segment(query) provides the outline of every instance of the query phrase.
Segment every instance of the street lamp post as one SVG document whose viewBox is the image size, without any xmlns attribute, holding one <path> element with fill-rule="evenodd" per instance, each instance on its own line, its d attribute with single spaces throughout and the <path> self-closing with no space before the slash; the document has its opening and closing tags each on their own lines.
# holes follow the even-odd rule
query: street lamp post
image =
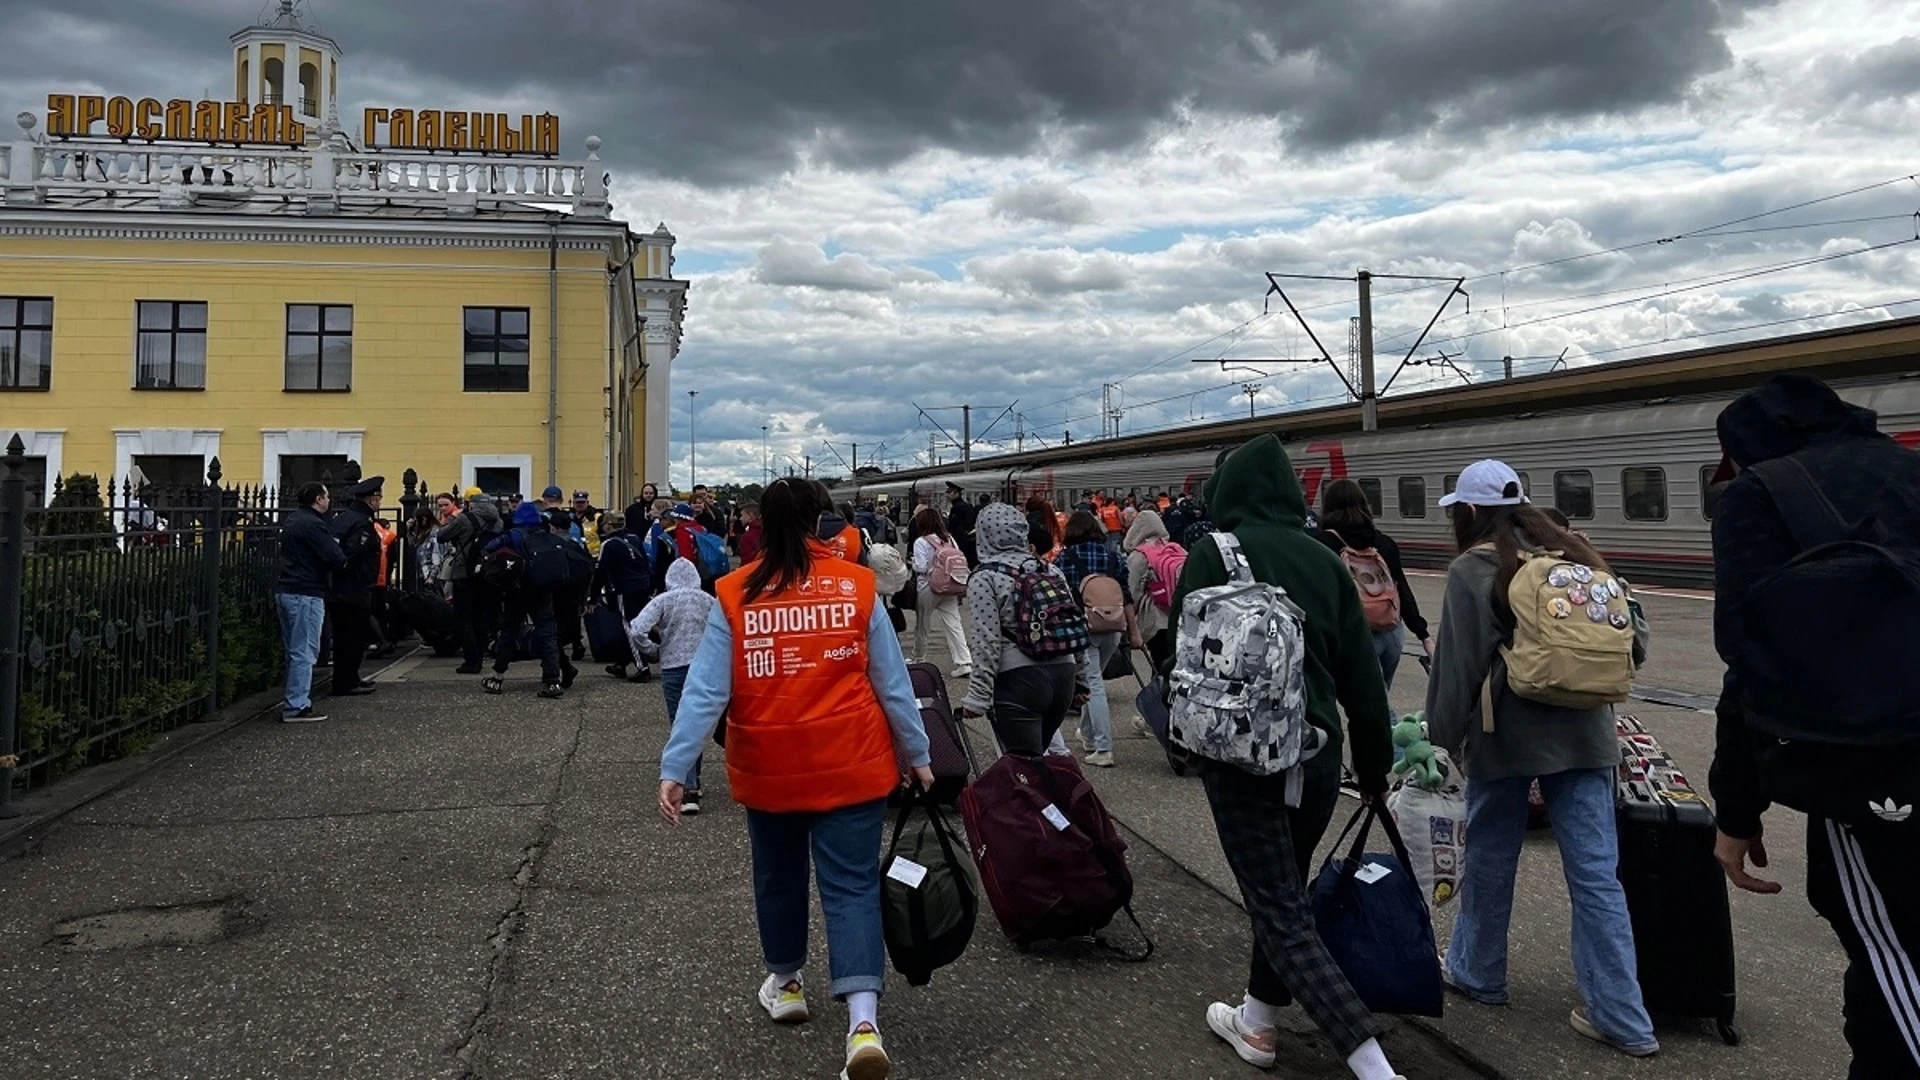
<svg viewBox="0 0 1920 1080">
<path fill-rule="evenodd" d="M 770 438 L 770 433 L 769 425 L 762 425 L 763 439 L 763 485 L 771 483 Z"/>
<path fill-rule="evenodd" d="M 697 485 L 697 432 L 695 424 L 695 400 L 700 392 L 696 390 L 688 390 L 689 402 L 690 465 L 690 488 Z"/>
</svg>

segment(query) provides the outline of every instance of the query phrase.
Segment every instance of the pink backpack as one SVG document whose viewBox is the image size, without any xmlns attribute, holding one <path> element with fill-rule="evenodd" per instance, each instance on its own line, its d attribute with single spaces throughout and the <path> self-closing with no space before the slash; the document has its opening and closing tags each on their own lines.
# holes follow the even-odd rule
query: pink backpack
<svg viewBox="0 0 1920 1080">
<path fill-rule="evenodd" d="M 928 586 L 934 594 L 944 596 L 966 595 L 970 572 L 964 553 L 950 540 L 943 543 L 936 549 L 930 564 Z"/>
<path fill-rule="evenodd" d="M 1376 631 L 1392 630 L 1401 624 L 1400 598 L 1397 585 L 1383 556 L 1374 548 L 1352 548 L 1335 532 L 1328 530 L 1342 545 L 1340 557 L 1350 573 L 1359 592 L 1370 628 Z"/>
<path fill-rule="evenodd" d="M 1149 572 L 1145 593 L 1160 610 L 1171 612 L 1174 593 L 1188 553 L 1180 544 L 1168 540 L 1141 546 L 1138 550 L 1145 558 Z"/>
</svg>

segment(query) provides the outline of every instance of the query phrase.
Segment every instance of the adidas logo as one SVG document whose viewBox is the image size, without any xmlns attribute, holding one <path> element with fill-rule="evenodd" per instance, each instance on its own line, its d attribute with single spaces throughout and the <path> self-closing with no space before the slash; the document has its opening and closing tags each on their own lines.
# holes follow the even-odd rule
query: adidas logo
<svg viewBox="0 0 1920 1080">
<path fill-rule="evenodd" d="M 1880 819 L 1893 823 L 1899 823 L 1907 821 L 1912 813 L 1913 808 L 1910 804 L 1896 807 L 1893 798 L 1889 796 L 1882 805 L 1869 800 L 1869 807 Z"/>
</svg>

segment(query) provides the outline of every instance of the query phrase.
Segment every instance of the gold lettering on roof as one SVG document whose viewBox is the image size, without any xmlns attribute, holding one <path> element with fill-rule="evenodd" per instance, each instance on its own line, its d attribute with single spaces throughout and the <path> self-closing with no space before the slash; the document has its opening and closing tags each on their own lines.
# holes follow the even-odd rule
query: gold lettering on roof
<svg viewBox="0 0 1920 1080">
<path fill-rule="evenodd" d="M 47 134 L 59 138 L 83 138 L 97 136 L 96 126 L 104 122 L 106 136 L 123 140 L 166 141 L 250 144 L 297 145 L 305 142 L 306 128 L 295 119 L 292 106 L 217 101 L 169 100 L 164 105 L 157 99 L 148 97 L 136 99 L 124 96 L 53 94 L 47 98 Z"/>
<path fill-rule="evenodd" d="M 474 151 L 513 154 L 526 153 L 554 156 L 560 152 L 560 119 L 551 113 L 513 117 L 508 114 L 473 111 L 391 108 L 374 107 L 363 111 L 363 137 L 368 148 L 429 151 Z"/>
</svg>

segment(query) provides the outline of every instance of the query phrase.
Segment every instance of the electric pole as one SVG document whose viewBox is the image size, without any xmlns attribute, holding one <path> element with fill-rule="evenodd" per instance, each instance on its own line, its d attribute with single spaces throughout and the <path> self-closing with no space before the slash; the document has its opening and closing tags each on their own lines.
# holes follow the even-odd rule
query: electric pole
<svg viewBox="0 0 1920 1080">
<path fill-rule="evenodd" d="M 1362 269 L 1357 273 L 1359 302 L 1360 392 L 1363 431 L 1374 431 L 1378 429 L 1378 404 L 1375 380 L 1375 364 L 1371 304 L 1371 273 Z"/>
<path fill-rule="evenodd" d="M 1255 418 L 1255 405 L 1256 395 L 1262 384 L 1255 382 L 1242 383 L 1242 391 L 1249 399 L 1249 419 Z"/>
<path fill-rule="evenodd" d="M 695 400 L 700 392 L 696 390 L 688 390 L 689 402 L 690 464 L 690 488 L 697 485 L 697 436 L 695 422 Z"/>
<path fill-rule="evenodd" d="M 966 471 L 970 468 L 972 435 L 971 430 L 971 406 L 968 404 L 961 407 L 963 415 L 961 449 L 962 472 Z"/>
</svg>

